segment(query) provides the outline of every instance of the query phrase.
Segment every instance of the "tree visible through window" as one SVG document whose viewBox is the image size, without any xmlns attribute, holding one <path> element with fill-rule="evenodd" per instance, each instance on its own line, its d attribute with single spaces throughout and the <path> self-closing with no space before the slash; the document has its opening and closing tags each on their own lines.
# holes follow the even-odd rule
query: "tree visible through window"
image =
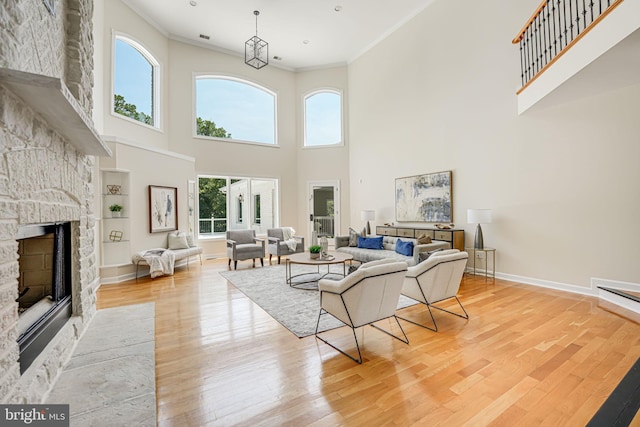
<svg viewBox="0 0 640 427">
<path fill-rule="evenodd" d="M 116 36 L 114 44 L 114 95 L 113 112 L 125 116 L 148 125 L 158 127 L 157 112 L 157 101 L 155 91 L 158 78 L 158 62 L 139 44 L 123 36 Z"/>
<path fill-rule="evenodd" d="M 254 229 L 258 233 L 266 233 L 266 229 L 275 227 L 277 223 L 278 189 L 278 181 L 274 179 L 218 177 L 200 176 L 198 180 L 199 184 L 199 236 L 222 236 L 227 230 L 248 229 Z M 246 222 L 244 218 L 250 218 Z"/>
<path fill-rule="evenodd" d="M 269 144 L 276 144 L 276 123 L 275 119 L 276 97 L 271 91 L 251 83 L 227 77 L 207 76 L 200 76 L 195 79 L 196 107 L 196 135 L 223 138 L 231 138 L 236 141 L 242 141 Z"/>
<path fill-rule="evenodd" d="M 304 145 L 309 147 L 333 145 L 338 145 L 342 144 L 342 108 L 341 93 L 334 91 L 326 91 L 321 91 L 315 92 L 305 97 L 304 101 L 305 127 L 305 134 Z"/>
<path fill-rule="evenodd" d="M 227 182 L 227 178 L 199 177 L 199 230 L 200 234 L 218 233 L 227 231 L 227 203 L 226 198 Z"/>
</svg>

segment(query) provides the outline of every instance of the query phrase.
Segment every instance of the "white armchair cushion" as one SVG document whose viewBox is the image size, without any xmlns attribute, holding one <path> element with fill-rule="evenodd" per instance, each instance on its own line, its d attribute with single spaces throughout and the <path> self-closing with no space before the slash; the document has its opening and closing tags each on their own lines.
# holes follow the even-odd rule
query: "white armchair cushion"
<svg viewBox="0 0 640 427">
<path fill-rule="evenodd" d="M 388 262 L 374 261 L 375 265 L 363 265 L 357 271 L 338 281 L 324 279 L 319 281 L 318 285 L 321 297 L 321 307 L 328 312 L 346 324 L 356 328 L 394 315 L 397 305 L 403 281 L 407 268 L 407 263 L 394 261 Z"/>
<path fill-rule="evenodd" d="M 455 250 L 443 251 L 443 254 L 435 254 L 425 261 L 407 269 L 406 275 L 402 289 L 402 294 L 421 302 L 426 303 L 434 303 L 455 296 L 459 288 L 462 276 L 467 263 L 468 255 L 466 252 L 462 252 Z"/>
</svg>

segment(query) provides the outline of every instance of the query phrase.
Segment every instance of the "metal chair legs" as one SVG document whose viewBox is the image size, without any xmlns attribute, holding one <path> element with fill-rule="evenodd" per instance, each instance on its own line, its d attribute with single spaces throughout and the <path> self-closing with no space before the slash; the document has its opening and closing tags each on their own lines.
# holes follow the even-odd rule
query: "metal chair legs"
<svg viewBox="0 0 640 427">
<path fill-rule="evenodd" d="M 464 315 L 450 311 L 427 302 L 426 305 L 430 315 L 433 325 L 433 327 L 420 323 L 404 317 L 398 316 L 401 319 L 414 324 L 433 331 L 437 333 L 438 329 L 434 316 L 431 308 L 437 309 L 454 315 L 465 319 L 469 319 L 469 316 L 457 296 L 454 296 L 458 304 L 463 311 Z"/>
<path fill-rule="evenodd" d="M 341 353 L 357 363 L 362 365 L 362 357 L 357 337 L 355 331 L 357 329 L 347 324 L 344 325 L 351 327 L 358 354 L 358 358 L 356 358 L 345 351 L 339 348 L 335 345 L 331 343 L 324 338 L 318 335 L 318 331 L 320 319 L 323 314 L 330 314 L 323 309 L 321 309 L 317 321 L 315 333 L 315 337 L 323 342 Z M 408 345 L 409 341 L 397 317 L 394 315 L 395 320 L 403 335 L 405 339 L 403 339 L 388 331 L 374 324 L 370 324 L 373 328 L 377 329 Z"/>
</svg>

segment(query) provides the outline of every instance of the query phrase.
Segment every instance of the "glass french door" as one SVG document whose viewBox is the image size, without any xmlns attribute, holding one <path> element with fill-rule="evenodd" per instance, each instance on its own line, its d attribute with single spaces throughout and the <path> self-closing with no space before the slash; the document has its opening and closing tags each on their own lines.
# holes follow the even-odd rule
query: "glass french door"
<svg viewBox="0 0 640 427">
<path fill-rule="evenodd" d="M 340 203 L 339 190 L 339 181 L 315 181 L 309 183 L 308 191 L 309 199 L 309 234 L 313 239 L 314 233 L 318 238 L 327 237 L 332 242 L 336 234 L 340 229 L 340 225 L 339 220 L 340 216 L 339 201 Z"/>
</svg>

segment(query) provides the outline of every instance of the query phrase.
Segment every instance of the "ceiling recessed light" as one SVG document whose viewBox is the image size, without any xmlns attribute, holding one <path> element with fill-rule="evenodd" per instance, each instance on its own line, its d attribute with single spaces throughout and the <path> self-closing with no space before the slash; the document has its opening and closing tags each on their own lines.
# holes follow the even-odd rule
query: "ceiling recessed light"
<svg viewBox="0 0 640 427">
<path fill-rule="evenodd" d="M 337 5 L 334 7 L 334 11 L 339 12 L 342 10 L 342 6 L 341 5 Z"/>
<path fill-rule="evenodd" d="M 311 42 L 308 40 L 303 40 L 303 44 L 308 44 Z"/>
<path fill-rule="evenodd" d="M 190 0 L 189 4 L 194 7 L 197 6 L 197 2 L 194 0 Z"/>
</svg>

